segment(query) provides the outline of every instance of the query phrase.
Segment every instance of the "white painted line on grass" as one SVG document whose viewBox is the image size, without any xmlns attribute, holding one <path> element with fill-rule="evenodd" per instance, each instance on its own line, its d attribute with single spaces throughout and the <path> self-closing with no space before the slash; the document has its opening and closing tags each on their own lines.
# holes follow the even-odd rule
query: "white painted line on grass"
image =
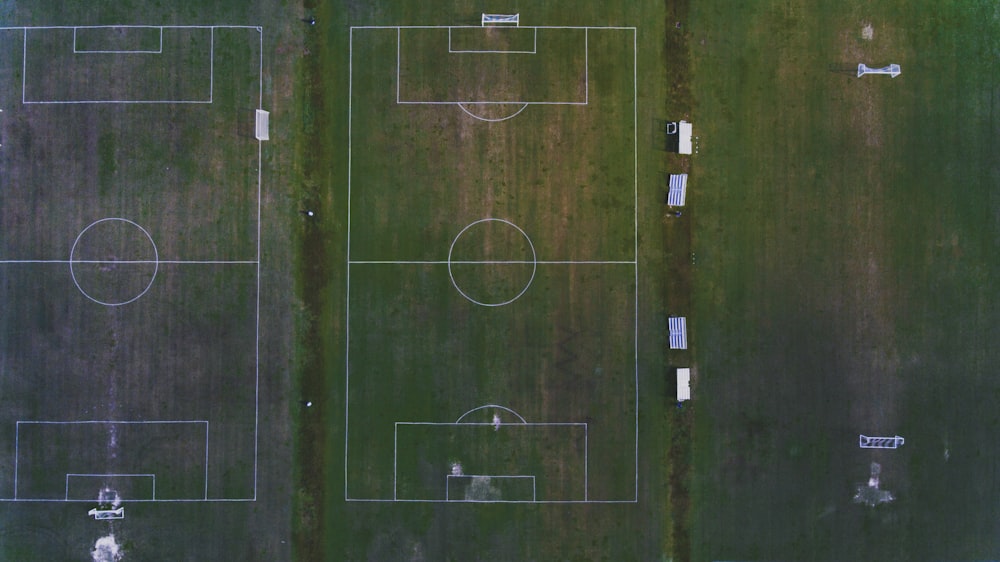
<svg viewBox="0 0 1000 562">
<path fill-rule="evenodd" d="M 520 264 L 565 265 L 633 265 L 637 262 L 630 260 L 540 260 L 535 261 L 531 260 L 454 260 L 449 263 L 456 264 L 489 265 Z M 448 265 L 448 260 L 353 260 L 349 263 L 355 265 Z"/>
<path fill-rule="evenodd" d="M 253 493 L 254 501 L 257 497 L 259 444 L 260 351 L 261 263 L 262 185 L 262 170 L 263 166 L 262 153 L 263 140 L 258 139 L 257 186 L 257 237 L 256 260 L 256 292 L 255 315 L 255 385 L 254 408 L 255 412 L 254 433 L 254 460 Z M 256 27 L 259 34 L 259 94 L 258 107 L 263 107 L 263 33 L 261 27 Z M 206 462 L 206 498 L 207 496 L 207 460 Z"/>
<path fill-rule="evenodd" d="M 344 493 L 345 501 L 348 497 L 348 455 L 349 433 L 350 376 L 350 362 L 349 358 L 350 344 L 350 271 L 351 261 L 350 257 L 351 245 L 351 209 L 352 131 L 353 71 L 353 38 L 354 28 L 351 27 L 349 37 L 349 64 L 348 127 L 347 182 L 347 194 L 346 273 L 345 340 L 345 432 L 344 455 Z M 397 102 L 399 81 L 398 72 L 398 30 L 397 33 Z"/>
<path fill-rule="evenodd" d="M 482 26 L 440 25 L 435 26 L 431 25 L 369 25 L 365 26 L 352 26 L 351 30 L 357 29 L 361 30 L 390 29 L 451 29 L 482 29 Z M 635 30 L 636 26 L 520 26 L 519 29 L 565 29 L 588 30 Z"/>
<path fill-rule="evenodd" d="M 637 136 L 637 30 L 633 27 L 633 87 L 634 91 L 633 108 L 634 163 L 634 253 L 633 257 L 635 261 L 635 314 L 634 321 L 635 325 L 634 336 L 635 376 L 634 383 L 635 397 L 635 501 L 638 501 L 638 484 L 639 428 L 639 340 L 638 336 L 639 324 L 639 279 L 638 256 L 638 161 Z"/>
<path fill-rule="evenodd" d="M 198 498 L 190 499 L 126 499 L 122 498 L 121 503 L 251 503 L 257 501 L 253 498 L 222 498 L 202 499 Z M 0 498 L 0 503 L 83 503 L 94 504 L 94 499 L 83 500 L 45 499 L 5 498 Z"/>
<path fill-rule="evenodd" d="M 77 260 L 0 260 L 0 265 L 35 264 L 149 264 L 157 263 L 162 264 L 187 265 L 253 265 L 258 264 L 258 260 Z"/>
</svg>

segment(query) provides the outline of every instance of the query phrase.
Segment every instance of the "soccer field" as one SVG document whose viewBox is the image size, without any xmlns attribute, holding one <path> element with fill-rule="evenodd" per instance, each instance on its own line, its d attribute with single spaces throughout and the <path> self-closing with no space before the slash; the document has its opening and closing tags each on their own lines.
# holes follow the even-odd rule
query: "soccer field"
<svg viewBox="0 0 1000 562">
<path fill-rule="evenodd" d="M 489 496 L 502 501 L 635 501 L 636 493 L 637 308 L 634 29 L 626 28 L 442 28 L 354 28 L 351 39 L 350 173 L 347 314 L 346 498 L 443 501 L 453 464 L 470 474 L 535 478 L 538 495 Z M 512 33 L 529 34 L 536 52 L 509 52 Z M 458 60 L 455 66 L 440 67 L 441 55 Z M 458 53 L 451 46 L 457 34 L 465 41 Z"/>
<path fill-rule="evenodd" d="M 312 79 L 317 97 L 338 93 L 330 119 L 344 126 L 330 146 L 335 159 L 316 166 L 331 166 L 340 187 L 322 202 L 338 214 L 335 227 L 315 225 L 316 249 L 324 231 L 343 244 L 326 250 L 340 260 L 329 340 L 340 342 L 323 357 L 338 376 L 332 383 L 311 378 L 309 388 L 334 393 L 343 406 L 325 426 L 307 425 L 307 439 L 331 444 L 322 480 L 327 500 L 302 523 L 298 543 L 314 559 L 332 552 L 347 559 L 395 559 L 416 552 L 435 559 L 547 559 L 617 555 L 645 560 L 662 552 L 663 510 L 638 507 L 638 501 L 662 501 L 660 426 L 644 433 L 642 420 L 659 418 L 663 405 L 661 333 L 652 327 L 666 323 L 654 267 L 660 257 L 642 242 L 659 239 L 658 218 L 647 201 L 659 201 L 664 153 L 650 146 L 649 125 L 662 114 L 648 88 L 663 79 L 656 49 L 661 21 L 639 28 L 640 14 L 661 13 L 644 4 L 618 11 L 599 3 L 545 6 L 520 14 L 519 26 L 481 26 L 481 12 L 453 6 L 408 4 L 356 10 L 341 20 L 349 31 L 326 38 L 331 60 L 349 60 L 344 73 L 328 76 L 318 64 Z M 654 529 L 638 542 L 628 529 Z M 316 508 L 318 493 L 301 498 L 302 504 Z"/>
<path fill-rule="evenodd" d="M 288 241 L 285 227 L 269 231 L 263 213 L 276 192 L 266 193 L 271 155 L 255 129 L 256 110 L 271 108 L 271 40 L 287 30 L 248 25 L 221 4 L 180 24 L 156 7 L 146 11 L 147 25 L 120 25 L 137 17 L 122 5 L 103 14 L 104 21 L 82 11 L 10 11 L 0 37 L 0 259 L 0 558 L 15 560 L 90 559 L 97 543 L 114 544 L 130 559 L 212 559 L 247 548 L 287 559 L 290 520 L 251 512 L 287 502 L 290 471 L 277 469 L 273 455 L 289 451 L 287 409 L 287 383 L 274 366 L 289 361 L 287 293 L 288 266 L 274 267 L 266 248 Z M 124 519 L 96 522 L 87 511 L 122 507 Z M 245 538 L 248 527 L 269 529 L 250 542 Z M 219 522 L 211 536 L 203 531 L 206 521 Z M 203 18 L 235 24 L 202 24 Z"/>
</svg>

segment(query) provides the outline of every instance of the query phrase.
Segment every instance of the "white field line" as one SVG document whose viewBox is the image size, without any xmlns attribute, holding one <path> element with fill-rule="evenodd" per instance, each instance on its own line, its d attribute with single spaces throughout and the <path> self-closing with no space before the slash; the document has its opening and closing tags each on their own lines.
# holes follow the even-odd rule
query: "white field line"
<svg viewBox="0 0 1000 562">
<path fill-rule="evenodd" d="M 401 32 L 400 28 L 396 28 L 397 34 L 397 62 L 396 89 L 396 103 L 399 104 L 400 102 L 400 75 L 401 57 L 400 53 L 401 47 Z M 352 38 L 353 36 L 353 27 L 352 29 Z"/>
<path fill-rule="evenodd" d="M 633 88 L 634 92 L 633 105 L 634 167 L 634 252 L 633 257 L 635 261 L 635 290 L 634 297 L 635 301 L 634 334 L 635 373 L 634 386 L 635 394 L 634 398 L 635 408 L 635 501 L 638 502 L 638 490 L 639 468 L 638 458 L 639 454 L 639 345 L 638 333 L 639 329 L 639 277 L 638 254 L 638 160 L 637 137 L 637 32 L 633 27 Z"/>
<path fill-rule="evenodd" d="M 349 90 L 348 101 L 349 105 L 348 118 L 347 192 L 346 277 L 345 332 L 345 432 L 344 455 L 344 498 L 348 500 L 348 449 L 349 439 L 350 365 L 349 355 L 350 345 L 350 271 L 351 261 L 350 257 L 351 245 L 351 211 L 352 133 L 353 64 L 353 40 L 354 28 L 351 27 L 349 37 Z M 398 58 L 398 47 L 399 43 L 397 34 L 397 102 L 399 84 L 398 73 L 399 69 Z M 395 489 L 395 451 L 394 453 L 394 491 Z"/>
<path fill-rule="evenodd" d="M 459 101 L 396 101 L 400 105 L 515 105 L 519 104 L 524 105 L 576 105 L 581 106 L 588 105 L 587 101 L 570 102 L 568 101 L 524 101 L 520 100 L 498 101 L 465 100 Z"/>
<path fill-rule="evenodd" d="M 210 27 L 210 90 L 209 103 L 212 103 L 214 99 L 214 35 L 215 27 Z"/>
<path fill-rule="evenodd" d="M 585 29 L 585 75 L 585 104 L 589 104 L 589 29 Z"/>
<path fill-rule="evenodd" d="M 215 28 L 238 29 L 258 29 L 260 26 L 244 25 L 232 25 L 220 24 L 218 25 L 159 25 L 155 26 L 149 25 L 106 25 L 84 26 L 0 26 L 0 31 L 13 30 L 29 30 L 87 29 L 106 28 L 110 27 L 117 28 L 149 28 L 172 29 L 211 29 Z"/>
<path fill-rule="evenodd" d="M 26 73 L 27 48 L 28 39 L 27 34 L 28 28 L 23 28 L 23 42 L 22 65 L 22 106 L 25 102 L 26 80 L 27 71 Z"/>
<path fill-rule="evenodd" d="M 394 425 L 431 426 L 474 427 L 495 427 L 494 422 L 439 422 L 417 421 L 395 421 Z M 524 422 L 520 423 L 513 423 L 503 424 L 504 427 L 514 428 L 525 427 L 587 427 L 587 422 Z"/>
<path fill-rule="evenodd" d="M 361 30 L 378 29 L 396 30 L 403 29 L 482 29 L 482 26 L 477 26 L 471 25 L 467 26 L 455 25 L 450 26 L 444 25 L 405 25 L 401 26 L 383 25 L 370 25 L 368 26 L 352 26 L 351 30 L 357 29 Z M 519 29 L 565 29 L 588 30 L 636 30 L 636 26 L 519 26 Z"/>
<path fill-rule="evenodd" d="M 465 417 L 474 412 L 485 409 L 501 409 L 515 416 L 523 423 L 527 423 L 526 419 L 513 409 L 497 404 L 486 404 L 481 406 L 471 409 L 459 416 L 455 423 L 460 423 Z"/>
<path fill-rule="evenodd" d="M 255 405 L 254 440 L 254 458 L 253 497 L 256 501 L 257 495 L 259 443 L 260 351 L 260 312 L 261 290 L 261 235 L 262 213 L 262 170 L 263 166 L 262 153 L 263 140 L 258 139 L 257 186 L 257 233 L 256 266 L 256 294 L 255 327 L 255 384 L 254 401 Z M 261 27 L 256 27 L 259 34 L 259 94 L 258 107 L 263 107 L 263 32 Z M 207 456 L 206 458 L 206 499 L 207 495 Z"/>
<path fill-rule="evenodd" d="M 188 264 L 197 265 L 252 265 L 259 263 L 255 260 L 0 260 L 0 265 L 33 264 L 177 264 L 184 265 Z"/>
<path fill-rule="evenodd" d="M 19 445 L 19 428 L 20 422 L 17 422 L 15 428 L 15 443 L 14 476 L 13 475 L 14 485 L 13 497 L 16 501 L 17 497 L 18 473 Z"/>
<path fill-rule="evenodd" d="M 208 475 L 209 453 L 209 423 L 207 420 L 205 423 L 205 456 L 204 479 L 204 499 L 208 500 Z"/>
<path fill-rule="evenodd" d="M 397 499 L 397 484 L 398 480 L 397 476 L 398 456 L 398 424 L 394 424 L 394 444 L 393 467 L 393 499 Z"/>
<path fill-rule="evenodd" d="M 512 500 L 482 501 L 474 503 L 502 503 L 525 504 L 637 504 L 637 500 L 628 499 L 630 500 L 539 500 L 535 501 L 529 500 Z M 379 498 L 345 498 L 345 502 L 368 503 L 453 503 L 456 502 L 440 499 L 436 500 L 432 499 L 401 499 Z"/>
<path fill-rule="evenodd" d="M 232 503 L 245 502 L 249 503 L 257 501 L 253 498 L 215 498 L 209 499 L 194 498 L 190 499 L 122 499 L 121 503 L 223 503 L 228 502 Z M 0 498 L 0 502 L 35 503 L 85 503 L 94 504 L 94 499 L 81 500 L 47 499 L 42 498 L 38 499 L 22 498 Z"/>
</svg>

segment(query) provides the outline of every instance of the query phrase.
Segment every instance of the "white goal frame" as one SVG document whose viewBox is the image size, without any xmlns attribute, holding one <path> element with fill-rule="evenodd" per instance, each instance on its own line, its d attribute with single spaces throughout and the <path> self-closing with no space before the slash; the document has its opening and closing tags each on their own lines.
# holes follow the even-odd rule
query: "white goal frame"
<svg viewBox="0 0 1000 562">
<path fill-rule="evenodd" d="M 481 20 L 481 26 L 496 25 L 519 26 L 519 14 L 494 14 L 482 13 Z"/>
</svg>

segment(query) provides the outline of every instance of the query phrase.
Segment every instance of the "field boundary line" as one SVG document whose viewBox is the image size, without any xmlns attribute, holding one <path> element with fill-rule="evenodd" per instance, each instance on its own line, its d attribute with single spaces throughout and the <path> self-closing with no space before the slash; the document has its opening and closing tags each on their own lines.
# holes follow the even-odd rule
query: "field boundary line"
<svg viewBox="0 0 1000 562">
<path fill-rule="evenodd" d="M 357 29 L 361 30 L 378 29 L 467 29 L 484 29 L 479 25 L 405 25 L 365 25 L 361 26 L 350 26 L 352 30 Z M 519 26 L 519 29 L 564 29 L 587 30 L 636 30 L 636 26 Z"/>
<path fill-rule="evenodd" d="M 349 34 L 349 69 L 348 116 L 347 194 L 346 273 L 345 334 L 345 437 L 344 448 L 344 499 L 348 500 L 348 480 L 349 420 L 350 390 L 350 361 L 349 357 L 350 347 L 350 274 L 351 260 L 350 256 L 351 248 L 351 197 L 352 163 L 352 122 L 353 114 L 352 110 L 353 92 L 353 37 L 355 28 L 351 26 Z M 397 102 L 399 91 L 399 81 L 397 75 Z M 397 57 L 399 41 L 397 36 Z M 399 67 L 397 58 L 397 72 Z"/>
<path fill-rule="evenodd" d="M 535 261 L 531 260 L 452 260 L 450 264 L 475 265 L 533 264 L 548 265 L 635 265 L 636 261 L 628 260 L 540 260 Z M 444 260 L 354 260 L 350 264 L 365 265 L 446 265 L 450 262 Z"/>
<path fill-rule="evenodd" d="M 538 500 L 534 501 L 526 500 L 502 500 L 494 503 L 546 504 L 637 504 L 638 500 L 630 499 L 628 500 Z M 346 498 L 345 502 L 370 503 L 455 503 L 454 501 L 450 501 L 438 499 L 406 499 L 376 498 Z M 492 503 L 490 502 L 467 502 L 470 503 Z"/>
<path fill-rule="evenodd" d="M 499 118 L 485 118 L 477 115 L 465 108 L 465 104 L 457 103 L 456 105 L 469 116 L 480 121 L 493 123 L 498 122 L 502 122 L 513 118 L 517 116 L 526 109 L 531 104 L 523 104 L 522 107 L 515 112 L 505 117 Z"/>
<path fill-rule="evenodd" d="M 254 459 L 253 482 L 253 500 L 257 500 L 259 444 L 260 375 L 260 320 L 261 298 L 261 260 L 262 256 L 261 243 L 262 219 L 262 178 L 263 158 L 262 153 L 263 141 L 258 137 L 257 170 L 257 225 L 256 233 L 257 237 L 256 260 L 256 291 L 255 314 L 255 358 L 254 421 Z M 263 30 L 261 26 L 254 27 L 259 35 L 259 66 L 258 89 L 258 107 L 263 109 L 263 59 L 264 55 Z"/>
<path fill-rule="evenodd" d="M 53 501 L 57 502 L 72 501 L 84 501 L 93 502 L 93 500 L 62 500 L 56 499 L 18 498 L 19 455 L 20 425 L 27 425 L 161 425 L 205 424 L 205 456 L 204 479 L 204 498 L 189 498 L 183 501 L 207 501 L 209 445 L 208 441 L 210 420 L 74 420 L 16 420 L 15 425 L 15 451 L 13 479 L 14 483 L 13 498 L 0 498 L 0 501 Z M 130 501 L 180 501 L 182 500 L 132 500 Z M 243 498 L 231 500 L 237 501 Z"/>
<path fill-rule="evenodd" d="M 11 264 L 11 265 L 22 264 L 103 264 L 107 263 L 118 264 L 154 264 L 152 263 L 183 265 L 187 264 L 198 265 L 252 265 L 260 263 L 256 260 L 0 260 L 0 265 Z"/>
<path fill-rule="evenodd" d="M 639 328 L 639 285 L 638 244 L 638 151 L 637 146 L 638 126 L 637 107 L 638 103 L 637 92 L 637 30 L 632 27 L 633 41 L 633 134 L 634 144 L 633 148 L 634 206 L 634 252 L 633 256 L 635 275 L 634 283 L 635 287 L 634 298 L 635 302 L 634 315 L 635 328 L 634 333 L 634 349 L 635 373 L 634 384 L 635 424 L 634 428 L 635 434 L 635 493 L 634 500 L 638 502 L 639 458 L 639 411 L 640 407 L 639 398 L 639 340 L 638 336 Z"/>
</svg>

